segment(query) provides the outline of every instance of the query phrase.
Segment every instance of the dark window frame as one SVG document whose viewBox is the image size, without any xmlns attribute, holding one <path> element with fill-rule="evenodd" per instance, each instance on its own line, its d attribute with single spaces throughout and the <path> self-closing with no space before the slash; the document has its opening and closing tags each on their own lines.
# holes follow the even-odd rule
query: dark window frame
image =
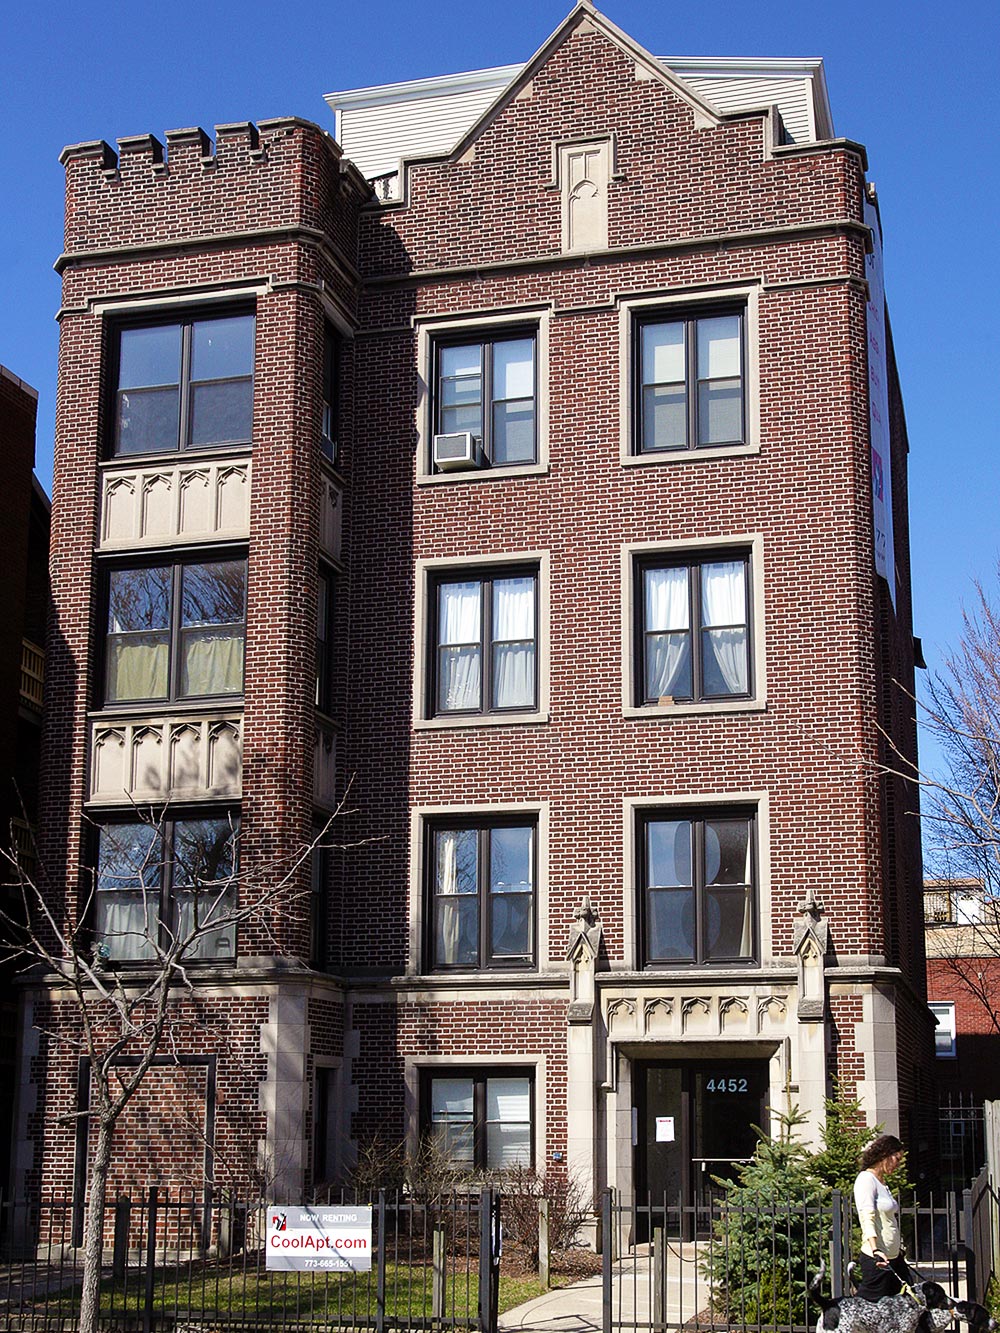
<svg viewBox="0 0 1000 1333">
<path fill-rule="evenodd" d="M 529 1135 L 530 1155 L 529 1170 L 535 1167 L 536 1106 L 536 1068 L 532 1064 L 507 1066 L 499 1065 L 462 1065 L 452 1068 L 445 1066 L 424 1067 L 420 1071 L 420 1129 L 422 1142 L 430 1142 L 433 1124 L 431 1116 L 432 1109 L 431 1086 L 435 1080 L 449 1080 L 466 1079 L 473 1083 L 473 1172 L 503 1169 L 487 1166 L 486 1084 L 489 1079 L 522 1078 L 528 1082 L 529 1104 Z"/>
<path fill-rule="evenodd" d="M 423 842 L 424 928 L 423 953 L 426 972 L 437 974 L 478 972 L 485 973 L 538 970 L 538 907 L 539 887 L 538 812 L 533 811 L 524 813 L 442 816 L 425 820 Z M 435 850 L 437 832 L 474 830 L 477 834 L 478 926 L 478 961 L 474 963 L 440 964 L 435 958 L 437 915 L 436 861 Z M 531 828 L 531 857 L 532 887 L 530 898 L 531 951 L 516 957 L 492 955 L 489 946 L 491 937 L 493 897 L 490 870 L 490 835 L 495 828 Z"/>
<path fill-rule="evenodd" d="M 539 460 L 539 390 L 540 382 L 538 325 L 529 324 L 496 327 L 476 327 L 465 330 L 452 330 L 434 335 L 432 339 L 432 373 L 431 436 L 446 432 L 442 425 L 441 356 L 442 349 L 478 344 L 480 348 L 481 397 L 480 401 L 482 433 L 478 436 L 486 469 L 500 471 L 535 466 Z M 497 463 L 493 458 L 493 411 L 496 403 L 508 400 L 493 398 L 494 367 L 492 355 L 486 356 L 484 351 L 502 343 L 531 339 L 533 349 L 532 362 L 533 449 L 531 458 Z M 444 471 L 435 467 L 431 457 L 429 466 L 436 476 Z"/>
<path fill-rule="evenodd" d="M 130 459 L 141 461 L 184 453 L 216 452 L 251 447 L 253 431 L 253 402 L 256 373 L 256 344 L 257 322 L 255 304 L 241 303 L 215 306 L 208 309 L 163 310 L 144 316 L 116 318 L 109 326 L 110 350 L 107 407 L 106 458 L 119 460 Z M 179 326 L 181 342 L 178 390 L 179 396 L 177 442 L 172 446 L 160 449 L 123 451 L 119 446 L 118 406 L 120 393 L 129 391 L 120 388 L 122 334 L 128 331 Z M 194 325 L 247 316 L 253 321 L 251 374 L 202 381 L 191 379 Z M 250 382 L 251 425 L 249 438 L 197 444 L 192 444 L 192 385 L 199 384 Z"/>
<path fill-rule="evenodd" d="M 208 808 L 185 806 L 172 809 L 169 815 L 164 811 L 149 821 L 129 818 L 127 811 L 116 811 L 96 816 L 87 836 L 87 862 L 91 869 L 93 884 L 89 914 L 93 936 L 98 937 L 97 907 L 100 896 L 104 894 L 113 895 L 115 891 L 98 889 L 100 866 L 100 836 L 103 829 L 147 823 L 162 840 L 164 849 L 158 886 L 155 892 L 157 904 L 158 943 L 165 948 L 169 941 L 168 931 L 178 899 L 175 893 L 174 878 L 176 858 L 173 852 L 175 825 L 209 820 L 230 821 L 235 852 L 233 872 L 234 886 L 238 893 L 240 869 L 241 807 L 231 802 Z M 187 955 L 184 966 L 227 966 L 235 960 L 239 951 L 238 928 L 233 926 L 234 938 L 232 952 L 216 959 Z M 112 958 L 106 960 L 111 967 L 139 968 L 158 965 L 156 959 L 134 957 Z"/>
<path fill-rule="evenodd" d="M 342 351 L 342 337 L 334 326 L 328 321 L 324 323 L 322 374 L 322 412 L 320 436 L 320 450 L 335 468 L 338 462 L 341 397 Z"/>
<path fill-rule="evenodd" d="M 315 707 L 326 716 L 331 716 L 333 705 L 333 691 L 336 661 L 334 639 L 336 619 L 337 574 L 322 561 L 318 568 L 317 599 L 316 666 Z M 325 598 L 320 590 L 324 584 L 326 589 Z"/>
<path fill-rule="evenodd" d="M 110 709 L 144 709 L 151 706 L 204 704 L 242 699 L 245 692 L 246 637 L 248 588 L 248 554 L 245 547 L 237 550 L 211 548 L 141 554 L 142 558 L 116 558 L 112 561 L 102 562 L 98 608 L 100 618 L 97 631 L 100 650 L 97 656 L 100 668 L 95 678 L 96 707 Z M 183 570 L 187 567 L 214 564 L 242 564 L 244 573 L 243 642 L 243 683 L 240 690 L 200 694 L 185 694 L 180 691 L 183 632 Z M 167 692 L 163 695 L 131 699 L 109 699 L 110 642 L 118 636 L 109 629 L 112 578 L 115 573 L 158 568 L 171 570 L 171 598 L 168 634 Z M 122 631 L 136 634 L 143 631 Z"/>
<path fill-rule="evenodd" d="M 428 656 L 426 714 L 428 718 L 443 719 L 489 716 L 514 717 L 538 712 L 540 691 L 540 567 L 538 562 L 520 564 L 459 568 L 435 571 L 430 580 L 428 602 Z M 478 583 L 480 587 L 480 635 L 477 646 L 480 652 L 480 704 L 477 708 L 457 709 L 441 709 L 438 702 L 440 675 L 439 656 L 440 596 L 443 586 L 460 583 Z M 532 640 L 497 640 L 492 637 L 493 619 L 493 584 L 498 581 L 529 577 L 534 581 Z M 506 642 L 514 643 L 531 642 L 534 647 L 533 672 L 533 697 L 531 703 L 500 706 L 493 704 L 495 678 L 493 656 L 495 645 Z"/>
<path fill-rule="evenodd" d="M 758 965 L 760 948 L 760 884 L 759 823 L 757 806 L 738 804 L 708 804 L 701 806 L 656 807 L 639 809 L 635 814 L 638 947 L 642 969 L 660 971 L 668 969 L 751 967 Z M 749 856 L 751 879 L 749 890 L 751 933 L 751 949 L 749 954 L 714 958 L 707 956 L 705 945 L 705 907 L 708 887 L 705 883 L 705 825 L 712 820 L 746 819 L 749 826 Z M 647 829 L 651 823 L 690 822 L 693 826 L 692 890 L 694 897 L 695 923 L 695 950 L 692 959 L 649 957 L 649 894 L 656 887 L 649 884 Z"/>
<path fill-rule="evenodd" d="M 632 453 L 636 455 L 673 457 L 715 449 L 736 449 L 745 447 L 748 442 L 748 323 L 746 301 L 684 306 L 673 309 L 667 307 L 639 312 L 632 319 Z M 700 320 L 736 315 L 740 321 L 740 436 L 739 440 L 699 443 L 699 378 L 697 360 L 697 327 Z M 677 446 L 657 446 L 645 440 L 645 415 L 643 409 L 643 332 L 647 327 L 683 324 L 684 338 L 686 413 L 685 444 Z"/>
<path fill-rule="evenodd" d="M 633 605 L 632 612 L 634 676 L 633 693 L 638 707 L 656 706 L 659 696 L 647 695 L 647 640 L 652 632 L 646 626 L 645 573 L 653 570 L 684 569 L 688 570 L 688 606 L 691 667 L 691 696 L 672 696 L 678 704 L 724 704 L 728 702 L 753 700 L 756 689 L 754 622 L 754 575 L 752 550 L 739 546 L 722 548 L 700 548 L 694 551 L 651 553 L 636 557 L 633 566 Z M 729 561 L 741 561 L 744 566 L 744 591 L 746 615 L 747 667 L 747 690 L 743 692 L 707 693 L 704 688 L 704 659 L 703 634 L 707 628 L 721 629 L 726 626 L 705 627 L 702 607 L 701 571 L 704 566 Z"/>
<path fill-rule="evenodd" d="M 323 842 L 324 837 L 329 837 L 329 820 L 317 817 L 313 821 L 312 832 L 313 844 L 310 859 L 310 965 L 317 971 L 328 971 L 331 960 L 330 938 L 330 879 L 332 864 L 332 848 Z"/>
</svg>

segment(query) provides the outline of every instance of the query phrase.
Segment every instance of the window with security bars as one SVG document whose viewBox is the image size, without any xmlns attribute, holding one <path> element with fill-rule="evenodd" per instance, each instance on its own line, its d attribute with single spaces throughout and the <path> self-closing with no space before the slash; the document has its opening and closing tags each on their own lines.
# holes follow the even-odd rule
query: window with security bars
<svg viewBox="0 0 1000 1333">
<path fill-rule="evenodd" d="M 723 809 L 708 811 L 649 812 L 640 816 L 638 846 L 640 898 L 640 944 L 644 966 L 654 967 L 696 964 L 752 962 L 756 952 L 756 857 L 754 812 Z"/>
<path fill-rule="evenodd" d="M 745 311 L 713 309 L 680 317 L 643 317 L 636 323 L 634 452 L 649 453 L 742 444 L 746 441 L 745 382 Z"/>
<path fill-rule="evenodd" d="M 423 1088 L 424 1132 L 444 1161 L 458 1171 L 500 1170 L 533 1165 L 533 1079 L 529 1071 L 492 1069 L 444 1074 L 425 1073 Z"/>
<path fill-rule="evenodd" d="M 243 313 L 123 326 L 116 333 L 117 342 L 113 450 L 116 455 L 130 455 L 250 444 L 252 435 L 255 317 L 251 314 Z"/>
</svg>

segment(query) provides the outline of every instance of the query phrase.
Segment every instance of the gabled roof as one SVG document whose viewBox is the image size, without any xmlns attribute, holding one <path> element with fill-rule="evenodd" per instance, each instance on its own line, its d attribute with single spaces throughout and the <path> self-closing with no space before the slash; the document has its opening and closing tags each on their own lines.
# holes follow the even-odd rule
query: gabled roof
<svg viewBox="0 0 1000 1333">
<path fill-rule="evenodd" d="M 833 128 L 821 59 L 654 57 L 592 6 L 589 0 L 581 1 L 527 63 L 330 93 L 325 99 L 336 117 L 336 136 L 345 153 L 368 179 L 394 176 L 402 158 L 450 155 L 464 150 L 532 77 L 557 48 L 586 22 L 602 33 L 648 73 L 671 88 L 698 115 L 713 124 L 726 115 L 777 105 L 787 134 L 794 143 L 832 138 Z"/>
</svg>

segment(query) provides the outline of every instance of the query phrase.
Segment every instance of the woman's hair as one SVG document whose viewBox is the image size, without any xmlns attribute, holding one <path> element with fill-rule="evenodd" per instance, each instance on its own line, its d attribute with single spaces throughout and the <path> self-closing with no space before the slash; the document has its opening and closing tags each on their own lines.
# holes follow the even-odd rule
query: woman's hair
<svg viewBox="0 0 1000 1333">
<path fill-rule="evenodd" d="M 903 1146 L 900 1140 L 894 1135 L 885 1134 L 877 1137 L 863 1150 L 860 1160 L 862 1169 L 869 1169 L 893 1154 L 903 1151 Z"/>
</svg>

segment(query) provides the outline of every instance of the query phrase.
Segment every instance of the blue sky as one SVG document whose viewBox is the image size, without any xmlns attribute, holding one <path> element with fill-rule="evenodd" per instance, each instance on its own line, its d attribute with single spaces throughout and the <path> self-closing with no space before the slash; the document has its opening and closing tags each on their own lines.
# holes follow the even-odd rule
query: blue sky
<svg viewBox="0 0 1000 1333">
<path fill-rule="evenodd" d="M 837 133 L 867 144 L 870 177 L 878 186 L 885 237 L 886 286 L 908 417 L 915 624 L 932 667 L 959 632 L 961 606 L 976 576 L 992 580 L 1000 548 L 996 497 L 1000 489 L 1000 341 L 998 337 L 1000 166 L 996 135 L 1000 104 L 995 70 L 1000 29 L 995 2 L 965 0 L 949 5 L 868 0 L 865 5 L 781 5 L 728 0 L 698 6 L 606 0 L 598 6 L 645 47 L 660 55 L 823 56 Z M 321 95 L 328 91 L 526 60 L 565 16 L 570 0 L 508 0 L 503 4 L 371 0 L 359 6 L 301 0 L 294 6 L 183 0 L 158 8 L 111 2 L 94 8 L 39 1 L 8 7 L 3 30 L 0 232 L 0 362 L 39 389 L 38 476 L 50 487 L 60 286 L 51 266 L 61 247 L 62 177 L 58 153 L 68 143 L 176 128 L 295 114 L 334 128 Z"/>
</svg>

